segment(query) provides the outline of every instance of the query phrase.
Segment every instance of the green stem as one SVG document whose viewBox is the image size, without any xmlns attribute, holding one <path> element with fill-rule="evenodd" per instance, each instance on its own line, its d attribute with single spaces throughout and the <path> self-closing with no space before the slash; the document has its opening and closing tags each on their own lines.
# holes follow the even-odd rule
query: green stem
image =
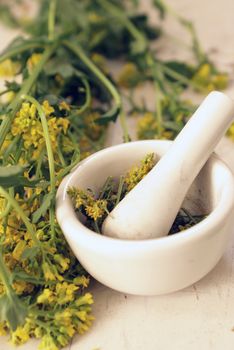
<svg viewBox="0 0 234 350">
<path fill-rule="evenodd" d="M 120 178 L 117 194 L 115 206 L 117 206 L 117 205 L 120 201 L 122 192 L 123 190 L 124 180 L 124 176 L 121 176 Z"/>
<path fill-rule="evenodd" d="M 37 179 L 39 179 L 41 173 L 41 169 L 43 161 L 43 159 L 45 154 L 45 150 L 44 147 L 41 151 L 41 152 L 38 159 L 36 168 L 35 177 Z"/>
<path fill-rule="evenodd" d="M 3 212 L 0 213 L 0 220 L 4 219 L 6 217 L 8 217 L 6 216 L 10 213 L 11 207 L 11 206 L 9 202 L 8 201 L 6 207 Z"/>
<path fill-rule="evenodd" d="M 56 10 L 56 6 L 57 0 L 50 0 L 49 10 L 48 21 L 48 38 L 51 42 L 54 38 L 55 34 L 55 24 Z"/>
<path fill-rule="evenodd" d="M 83 78 L 81 78 L 82 83 L 84 84 L 86 96 L 84 104 L 76 111 L 76 114 L 79 115 L 83 114 L 86 110 L 87 109 L 90 107 L 91 103 L 91 93 L 90 86 L 87 80 Z"/>
<path fill-rule="evenodd" d="M 10 129 L 11 125 L 16 113 L 20 106 L 22 102 L 21 100 L 21 96 L 28 93 L 32 87 L 44 66 L 47 61 L 55 50 L 55 46 L 51 46 L 46 49 L 45 50 L 40 60 L 33 70 L 31 74 L 23 83 L 20 90 L 15 97 L 8 107 L 9 112 L 7 116 L 3 120 L 0 127 L 0 150 L 2 146 L 6 136 Z"/>
<path fill-rule="evenodd" d="M 7 160 L 7 159 L 13 150 L 16 146 L 18 142 L 19 141 L 21 136 L 19 135 L 15 136 L 12 140 L 10 140 L 11 142 L 7 149 L 4 151 L 3 158 L 4 162 L 8 161 Z"/>
<path fill-rule="evenodd" d="M 61 147 L 62 143 L 61 141 L 61 137 L 59 137 L 57 147 L 57 153 L 61 164 L 63 168 L 67 166 L 67 164 L 62 153 Z"/>
<path fill-rule="evenodd" d="M 155 80 L 154 82 L 155 89 L 156 95 L 155 97 L 156 101 L 156 114 L 157 124 L 158 136 L 160 137 L 162 134 L 163 129 L 162 125 L 163 121 L 162 114 L 161 97 L 161 93 L 159 85 Z"/>
<path fill-rule="evenodd" d="M 120 116 L 121 124 L 124 136 L 124 141 L 127 142 L 129 141 L 129 134 L 127 128 L 125 116 L 125 114 L 121 113 L 122 109 L 122 102 L 121 97 L 114 85 L 112 83 L 103 73 L 88 57 L 80 46 L 67 41 L 64 41 L 64 45 L 81 59 L 86 66 L 102 83 L 109 92 L 111 95 L 114 101 L 117 108 L 120 112 Z"/>
<path fill-rule="evenodd" d="M 4 211 L 0 213 L 0 220 L 2 220 L 8 216 L 11 210 L 11 204 L 6 200 L 8 199 L 5 199 L 6 203 L 6 207 Z M 9 194 L 12 196 L 14 196 L 14 188 L 10 187 L 12 188 L 9 188 Z"/>
<path fill-rule="evenodd" d="M 2 247 L 0 247 L 0 276 L 2 281 L 4 285 L 7 290 L 8 294 L 11 294 L 13 291 L 10 281 L 11 272 L 7 269 L 5 264 L 3 260 L 3 256 Z"/>
<path fill-rule="evenodd" d="M 50 177 L 50 191 L 54 196 L 55 194 L 56 183 L 55 180 L 55 176 L 54 159 L 52 145 L 50 138 L 49 130 L 47 122 L 46 116 L 43 109 L 39 103 L 36 99 L 30 96 L 26 95 L 22 95 L 22 99 L 26 100 L 30 102 L 35 105 L 38 112 L 39 117 L 40 117 L 44 135 L 47 152 L 48 158 Z M 55 217 L 54 212 L 54 205 L 51 206 L 50 214 L 51 226 L 52 236 L 54 236 L 54 221 Z"/>
<path fill-rule="evenodd" d="M 51 192 L 55 193 L 55 177 L 54 160 L 53 151 L 51 142 L 50 137 L 46 116 L 42 107 L 36 99 L 31 96 L 26 95 L 22 95 L 22 99 L 26 100 L 34 104 L 38 112 L 39 117 L 40 117 L 44 135 L 45 141 L 48 157 L 49 168 L 50 176 Z"/>
<path fill-rule="evenodd" d="M 38 48 L 42 47 L 43 43 L 37 42 L 39 43 L 33 42 L 27 42 L 25 43 L 20 45 L 12 48 L 8 49 L 6 53 L 3 53 L 0 57 L 0 63 L 4 61 L 21 53 L 31 49 Z"/>
<path fill-rule="evenodd" d="M 64 41 L 64 45 L 81 59 L 87 67 L 103 84 L 110 93 L 119 109 L 122 109 L 122 103 L 121 98 L 117 90 L 110 80 L 106 77 L 103 73 L 88 57 L 83 50 L 79 45 L 74 45 L 72 42 Z"/>
<path fill-rule="evenodd" d="M 162 63 L 161 64 L 158 60 L 157 62 L 156 65 L 160 66 L 160 67 L 165 74 L 178 81 L 182 83 L 192 87 L 204 93 L 205 91 L 205 89 L 195 82 L 187 78 L 183 75 L 168 67 Z"/>
<path fill-rule="evenodd" d="M 134 24 L 130 21 L 125 13 L 116 6 L 111 3 L 110 1 L 104 0 L 96 0 L 99 5 L 108 12 L 114 17 L 118 18 L 119 22 L 121 22 L 127 29 L 135 40 L 142 43 L 146 48 L 147 45 L 147 40 L 144 35 L 140 32 Z"/>
<path fill-rule="evenodd" d="M 160 88 L 160 79 L 154 59 L 152 55 L 150 54 L 148 55 L 147 56 L 147 62 L 152 74 L 154 87 L 155 92 L 155 96 L 156 116 L 157 124 L 158 136 L 160 137 L 162 133 L 163 127 L 162 128 L 163 120 L 162 115 L 161 96 L 162 92 Z"/>
<path fill-rule="evenodd" d="M 130 140 L 130 138 L 127 125 L 126 115 L 124 111 L 122 110 L 120 113 L 120 123 L 123 133 L 123 138 L 124 142 L 129 142 Z"/>
<path fill-rule="evenodd" d="M 11 206 L 17 212 L 24 223 L 26 227 L 26 228 L 30 234 L 33 241 L 36 246 L 40 247 L 41 251 L 42 250 L 40 241 L 37 239 L 36 234 L 36 233 L 33 226 L 30 222 L 29 219 L 17 202 L 7 191 L 0 186 L 0 193 L 3 197 L 7 199 L 8 202 Z"/>
</svg>

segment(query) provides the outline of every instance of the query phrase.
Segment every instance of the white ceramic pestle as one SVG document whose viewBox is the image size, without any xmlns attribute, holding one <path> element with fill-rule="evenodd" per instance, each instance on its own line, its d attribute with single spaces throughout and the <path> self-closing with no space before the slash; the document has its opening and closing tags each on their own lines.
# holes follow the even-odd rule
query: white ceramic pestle
<svg viewBox="0 0 234 350">
<path fill-rule="evenodd" d="M 104 221 L 102 229 L 105 235 L 117 238 L 126 239 L 147 239 L 159 237 L 167 235 L 178 212 L 189 188 L 195 178 L 211 154 L 216 145 L 227 129 L 233 119 L 234 113 L 234 101 L 223 93 L 214 91 L 207 96 L 177 137 L 168 151 L 153 168 L 126 196 L 113 210 Z"/>
</svg>

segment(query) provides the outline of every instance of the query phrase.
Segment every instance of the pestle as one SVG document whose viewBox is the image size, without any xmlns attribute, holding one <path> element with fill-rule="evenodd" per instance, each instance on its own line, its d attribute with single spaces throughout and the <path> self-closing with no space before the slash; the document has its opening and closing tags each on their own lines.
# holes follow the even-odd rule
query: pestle
<svg viewBox="0 0 234 350">
<path fill-rule="evenodd" d="M 102 230 L 105 235 L 116 238 L 137 240 L 155 238 L 167 235 L 178 212 L 189 188 L 195 178 L 211 154 L 232 121 L 234 114 L 234 101 L 223 93 L 214 91 L 207 96 L 174 141 L 168 151 L 153 168 L 126 196 L 112 211 L 103 223 Z"/>
</svg>

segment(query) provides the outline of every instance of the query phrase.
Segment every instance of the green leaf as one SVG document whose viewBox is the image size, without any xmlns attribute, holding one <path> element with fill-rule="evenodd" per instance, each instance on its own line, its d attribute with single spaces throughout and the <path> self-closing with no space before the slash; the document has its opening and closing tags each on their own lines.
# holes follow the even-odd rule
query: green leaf
<svg viewBox="0 0 234 350">
<path fill-rule="evenodd" d="M 183 62 L 177 61 L 169 61 L 164 64 L 169 68 L 172 69 L 178 73 L 184 76 L 189 79 L 192 78 L 193 75 L 195 70 L 194 67 Z M 171 78 L 167 78 L 169 79 L 175 81 Z"/>
<path fill-rule="evenodd" d="M 24 168 L 18 165 L 13 165 L 15 166 L 0 166 L 0 185 L 3 186 L 13 186 L 18 183 L 18 179 L 22 174 L 24 172 Z"/>
<path fill-rule="evenodd" d="M 6 294 L 1 297 L 0 298 L 0 321 L 7 321 L 9 324 L 10 328 L 14 331 L 19 326 L 24 323 L 25 319 L 27 315 L 28 311 L 27 307 L 23 304 L 15 294 L 11 293 L 10 294 Z"/>
<path fill-rule="evenodd" d="M 21 174 L 25 171 L 25 167 L 22 167 L 18 165 L 14 165 L 12 166 L 0 166 L 0 186 L 4 187 L 4 188 L 20 186 L 33 187 L 40 181 L 38 180 L 34 180 L 30 181 Z"/>
<path fill-rule="evenodd" d="M 5 81 L 5 84 L 6 88 L 14 92 L 18 92 L 20 89 L 20 84 L 16 83 L 18 82 L 12 81 L 13 82 L 9 81 Z"/>
<path fill-rule="evenodd" d="M 75 71 L 72 65 L 63 61 L 62 61 L 59 59 L 53 59 L 46 65 L 46 69 L 45 70 L 47 75 L 51 76 L 52 75 L 60 74 L 62 78 L 66 79 L 71 77 L 73 76 Z"/>
<path fill-rule="evenodd" d="M 18 272 L 13 272 L 12 277 L 14 282 L 16 280 L 21 280 L 29 283 L 38 284 L 43 284 L 46 282 L 43 280 L 41 280 L 36 277 L 31 276 L 26 273 L 23 271 L 16 271 Z"/>
<path fill-rule="evenodd" d="M 20 259 L 22 260 L 25 259 L 32 258 L 36 257 L 36 256 L 40 250 L 39 247 L 35 246 L 34 247 L 26 248 L 23 252 Z"/>
<path fill-rule="evenodd" d="M 53 199 L 54 199 L 54 193 L 50 192 L 44 196 L 43 199 L 42 205 L 33 213 L 32 218 L 32 223 L 37 223 L 41 217 L 45 214 L 48 209 L 49 209 Z"/>
</svg>

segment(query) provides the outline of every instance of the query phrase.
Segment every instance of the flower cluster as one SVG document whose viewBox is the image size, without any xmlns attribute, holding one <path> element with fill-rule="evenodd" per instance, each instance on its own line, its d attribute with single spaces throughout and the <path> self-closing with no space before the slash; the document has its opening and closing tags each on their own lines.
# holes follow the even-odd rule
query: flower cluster
<svg viewBox="0 0 234 350">
<path fill-rule="evenodd" d="M 30 337 L 41 338 L 39 349 L 48 350 L 58 350 L 62 347 L 66 346 L 75 333 L 83 334 L 90 326 L 94 318 L 90 313 L 93 299 L 90 293 L 86 293 L 82 296 L 75 295 L 74 291 L 77 291 L 80 287 L 73 284 L 68 285 L 64 283 L 60 287 L 60 291 L 57 291 L 58 285 L 56 287 L 56 291 L 52 292 L 51 289 L 44 289 L 37 299 L 37 305 L 30 316 L 26 320 L 25 324 L 22 326 L 18 326 L 16 330 L 11 333 L 11 340 L 13 344 L 20 345 L 28 341 Z M 57 299 L 60 300 L 60 295 L 65 294 L 69 295 L 69 300 L 65 301 L 65 300 L 56 307 Z M 4 323 L 0 323 L 0 331 L 3 335 L 7 330 L 7 325 Z M 35 318 L 34 313 L 37 312 L 40 314 L 40 321 Z M 68 286 L 68 292 L 65 290 Z"/>
<path fill-rule="evenodd" d="M 97 220 L 103 217 L 107 209 L 107 201 L 103 199 L 95 199 L 92 193 L 88 193 L 87 191 L 82 190 L 71 187 L 73 188 L 69 188 L 68 193 L 72 200 L 74 205 L 75 209 L 79 209 L 85 211 L 88 216 L 89 217 L 96 221 Z"/>
<path fill-rule="evenodd" d="M 208 92 L 209 92 L 216 89 L 221 90 L 226 88 L 228 83 L 228 75 L 224 73 L 217 73 L 217 72 L 211 64 L 207 63 L 203 63 L 198 69 L 191 80 L 194 82 L 201 87 L 202 87 Z"/>
<path fill-rule="evenodd" d="M 33 337 L 41 339 L 40 348 L 44 350 L 59 349 L 67 345 L 75 333 L 83 334 L 91 325 L 93 318 L 91 314 L 91 305 L 93 301 L 91 294 L 84 291 L 89 286 L 89 278 L 77 261 L 67 244 L 60 229 L 56 223 L 54 236 L 51 232 L 48 211 L 43 215 L 43 219 L 34 226 L 36 237 L 39 242 L 37 246 L 31 233 L 25 225 L 20 216 L 15 210 L 11 209 L 7 215 L 7 226 L 4 219 L 0 218 L 0 236 L 3 252 L 3 260 L 11 276 L 11 287 L 21 301 L 30 305 L 30 309 L 25 322 L 13 331 L 7 321 L 0 322 L 0 335 L 10 334 L 11 341 L 16 345 L 23 344 Z M 40 206 L 39 199 L 43 191 L 39 188 L 31 188 L 25 187 L 23 192 L 15 193 L 14 198 L 29 219 Z M 7 209 L 8 202 L 0 196 L 0 213 L 4 213 Z M 0 297 L 4 297 L 7 293 L 4 284 L 0 282 Z M 30 105 L 28 115 L 34 115 L 34 109 Z"/>
<path fill-rule="evenodd" d="M 24 146 L 27 150 L 31 148 L 34 151 L 32 156 L 34 159 L 38 157 L 45 146 L 45 140 L 42 125 L 37 113 L 36 106 L 27 102 L 24 102 L 21 107 L 14 120 L 12 124 L 11 131 L 13 136 L 21 135 L 24 141 Z M 51 143 L 54 151 L 56 151 L 58 143 L 58 136 L 62 133 L 66 135 L 69 124 L 68 119 L 54 116 L 54 108 L 50 106 L 47 100 L 44 100 L 42 106 L 45 114 L 47 118 L 48 127 L 50 136 Z"/>
<path fill-rule="evenodd" d="M 153 168 L 155 164 L 155 159 L 154 161 L 155 156 L 154 153 L 150 153 L 141 161 L 141 165 L 139 166 L 135 166 L 128 172 L 124 178 L 124 181 L 126 185 L 128 191 L 132 190 L 144 177 L 144 176 L 148 174 L 149 171 Z"/>
<path fill-rule="evenodd" d="M 15 62 L 10 59 L 7 59 L 1 63 L 0 64 L 0 77 L 12 77 L 16 75 L 20 69 L 20 64 L 17 62 Z"/>
</svg>

